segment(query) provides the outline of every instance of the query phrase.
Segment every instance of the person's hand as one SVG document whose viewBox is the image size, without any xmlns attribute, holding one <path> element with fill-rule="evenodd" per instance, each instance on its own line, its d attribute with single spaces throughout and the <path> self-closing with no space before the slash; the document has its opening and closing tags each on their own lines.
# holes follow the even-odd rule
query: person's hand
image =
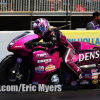
<svg viewBox="0 0 100 100">
<path fill-rule="evenodd" d="M 32 44 L 29 42 L 28 42 L 24 44 L 27 49 L 31 49 L 32 48 Z"/>
<path fill-rule="evenodd" d="M 36 47 L 38 43 L 39 42 L 34 42 L 33 44 L 32 42 L 32 47 Z"/>
</svg>

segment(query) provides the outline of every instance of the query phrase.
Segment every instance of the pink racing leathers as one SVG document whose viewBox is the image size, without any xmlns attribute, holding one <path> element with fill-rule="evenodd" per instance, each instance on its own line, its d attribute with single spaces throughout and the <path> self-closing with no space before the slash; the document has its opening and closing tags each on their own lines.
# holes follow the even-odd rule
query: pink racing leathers
<svg viewBox="0 0 100 100">
<path fill-rule="evenodd" d="M 74 59 L 72 59 L 75 53 L 74 47 L 72 45 L 62 33 L 63 32 L 58 31 L 60 30 L 53 29 L 55 30 L 51 30 L 46 33 L 43 37 L 42 40 L 43 38 L 43 42 L 37 42 L 31 43 L 30 47 L 28 48 L 32 48 L 33 46 L 37 46 L 50 47 L 57 46 L 61 47 L 61 53 L 63 56 L 63 60 L 66 64 L 66 66 L 67 66 L 74 72 L 78 75 L 80 75 L 81 71 L 81 69 L 73 62 L 71 61 Z M 63 48 L 64 46 L 64 50 Z"/>
</svg>

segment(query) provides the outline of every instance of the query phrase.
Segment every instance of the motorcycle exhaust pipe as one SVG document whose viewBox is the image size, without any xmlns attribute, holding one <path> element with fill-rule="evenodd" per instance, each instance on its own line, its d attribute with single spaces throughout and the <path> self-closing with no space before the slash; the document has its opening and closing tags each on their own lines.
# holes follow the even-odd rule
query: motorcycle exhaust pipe
<svg viewBox="0 0 100 100">
<path fill-rule="evenodd" d="M 96 64 L 92 64 L 90 65 L 85 65 L 79 67 L 82 69 L 91 69 L 96 68 Z"/>
</svg>

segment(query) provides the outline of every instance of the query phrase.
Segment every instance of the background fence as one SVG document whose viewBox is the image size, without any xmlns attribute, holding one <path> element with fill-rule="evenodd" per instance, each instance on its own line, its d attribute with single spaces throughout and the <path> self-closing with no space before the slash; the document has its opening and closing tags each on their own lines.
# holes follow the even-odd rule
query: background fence
<svg viewBox="0 0 100 100">
<path fill-rule="evenodd" d="M 89 12 L 100 11 L 100 0 L 0 0 L 0 12 L 10 12 L 8 11 L 13 12 L 31 12 L 29 11 L 38 12 L 60 12 L 58 13 L 62 12 L 66 12 L 66 10 L 74 12 Z"/>
</svg>

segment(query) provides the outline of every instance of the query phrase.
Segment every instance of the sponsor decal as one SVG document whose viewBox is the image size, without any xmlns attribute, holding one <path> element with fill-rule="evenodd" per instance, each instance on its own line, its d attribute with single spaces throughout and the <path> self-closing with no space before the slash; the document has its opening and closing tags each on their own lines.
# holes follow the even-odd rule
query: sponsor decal
<svg viewBox="0 0 100 100">
<path fill-rule="evenodd" d="M 98 76 L 98 73 L 92 73 L 92 76 Z"/>
<path fill-rule="evenodd" d="M 91 78 L 91 74 L 85 74 L 85 78 Z"/>
<path fill-rule="evenodd" d="M 89 84 L 89 81 L 85 80 L 84 80 L 80 82 L 80 84 L 85 85 L 85 84 Z"/>
<path fill-rule="evenodd" d="M 77 82 L 76 81 L 72 81 L 71 84 L 73 86 L 77 85 Z"/>
<path fill-rule="evenodd" d="M 15 48 L 22 48 L 24 46 L 15 46 Z"/>
<path fill-rule="evenodd" d="M 94 51 L 92 52 L 88 52 L 83 54 L 79 54 L 79 62 L 83 61 L 86 60 L 84 61 L 88 60 L 95 59 L 100 57 L 100 52 L 98 51 Z"/>
<path fill-rule="evenodd" d="M 43 54 L 37 54 L 36 57 L 37 58 L 49 57 L 48 56 L 46 52 L 41 53 Z"/>
<path fill-rule="evenodd" d="M 42 73 L 44 70 L 44 66 L 37 66 L 39 67 L 35 67 L 35 72 L 40 73 Z"/>
<path fill-rule="evenodd" d="M 52 61 L 51 57 L 50 59 L 38 60 L 37 63 L 44 63 L 45 61 L 45 65 L 46 64 Z"/>
<path fill-rule="evenodd" d="M 40 83 L 36 82 L 32 82 L 32 84 L 38 85 Z"/>
<path fill-rule="evenodd" d="M 92 73 L 92 79 L 98 79 L 98 73 Z"/>
<path fill-rule="evenodd" d="M 93 80 L 92 82 L 93 84 L 97 84 L 98 82 L 98 80 Z"/>
<path fill-rule="evenodd" d="M 91 69 L 91 73 L 96 73 L 98 70 L 99 69 Z"/>
<path fill-rule="evenodd" d="M 22 59 L 21 58 L 17 58 L 17 62 L 20 63 L 22 62 Z"/>
<path fill-rule="evenodd" d="M 92 79 L 98 79 L 98 76 L 92 76 Z"/>
<path fill-rule="evenodd" d="M 46 65 L 45 71 L 50 71 L 55 69 L 55 65 L 48 65 L 47 67 Z"/>
</svg>

